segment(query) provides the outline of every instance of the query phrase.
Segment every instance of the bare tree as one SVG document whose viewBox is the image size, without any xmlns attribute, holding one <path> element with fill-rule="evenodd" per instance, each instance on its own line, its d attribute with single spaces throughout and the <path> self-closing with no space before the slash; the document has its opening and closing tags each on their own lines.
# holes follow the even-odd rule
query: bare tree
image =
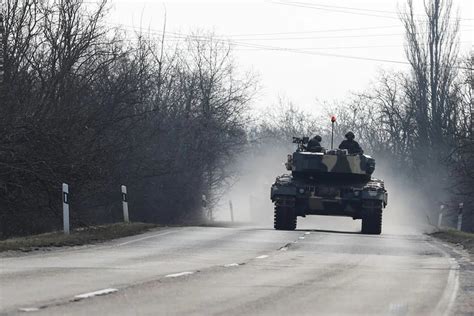
<svg viewBox="0 0 474 316">
<path fill-rule="evenodd" d="M 458 107 L 452 102 L 453 86 L 457 73 L 459 42 L 458 36 L 459 24 L 459 19 L 452 14 L 452 0 L 424 0 L 424 7 L 426 18 L 418 20 L 414 12 L 414 4 L 412 0 L 408 0 L 405 12 L 400 15 L 406 32 L 406 55 L 411 65 L 412 82 L 408 82 L 407 90 L 410 101 L 410 105 L 413 109 L 416 121 L 418 138 L 416 141 L 416 145 L 420 151 L 428 156 L 430 161 L 437 163 L 449 152 L 449 144 L 451 140 L 447 135 L 451 135 L 453 131 L 447 129 L 454 126 L 449 122 L 455 117 Z M 418 160 L 418 165 L 425 164 L 426 158 Z"/>
<path fill-rule="evenodd" d="M 3 2 L 4 1 L 0 2 L 0 98 L 2 98 L 3 94 L 2 90 L 3 92 L 4 72 L 4 33 L 5 32 L 4 25 L 4 15 L 3 10 L 4 12 L 3 3 Z"/>
</svg>

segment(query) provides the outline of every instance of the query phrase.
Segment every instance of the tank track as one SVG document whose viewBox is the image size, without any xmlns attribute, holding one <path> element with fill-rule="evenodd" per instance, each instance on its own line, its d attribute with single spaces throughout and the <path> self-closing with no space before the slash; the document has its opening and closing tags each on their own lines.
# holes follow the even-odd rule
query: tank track
<svg viewBox="0 0 474 316">
<path fill-rule="evenodd" d="M 361 232 L 364 234 L 370 234 L 377 235 L 381 234 L 382 228 L 382 208 L 380 203 L 374 203 L 370 205 L 364 205 L 363 212 L 362 223 L 362 227 Z"/>
<path fill-rule="evenodd" d="M 274 216 L 274 228 L 277 230 L 295 230 L 297 225 L 297 219 L 295 207 L 295 203 L 296 201 L 294 197 L 284 196 L 278 196 L 274 201 L 275 205 Z"/>
</svg>

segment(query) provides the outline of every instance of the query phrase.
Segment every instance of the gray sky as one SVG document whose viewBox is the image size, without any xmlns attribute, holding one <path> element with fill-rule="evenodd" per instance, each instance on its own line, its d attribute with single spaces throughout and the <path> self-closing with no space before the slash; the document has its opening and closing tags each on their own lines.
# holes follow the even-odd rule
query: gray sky
<svg viewBox="0 0 474 316">
<path fill-rule="evenodd" d="M 285 97 L 304 109 L 315 109 L 316 100 L 342 100 L 351 92 L 370 88 L 371 82 L 381 70 L 405 70 L 407 66 L 396 62 L 406 62 L 403 47 L 403 29 L 397 13 L 405 0 L 318 0 L 232 1 L 228 0 L 212 1 L 153 1 L 111 0 L 110 23 L 123 25 L 127 29 L 143 27 L 155 31 L 162 31 L 165 9 L 167 18 L 167 32 L 189 33 L 196 30 L 213 31 L 219 36 L 233 40 L 235 47 L 235 56 L 242 70 L 251 70 L 258 75 L 261 88 L 255 107 L 263 108 L 276 102 L 279 95 Z M 454 0 L 454 5 L 458 8 L 461 21 L 461 53 L 466 54 L 472 49 L 473 27 L 473 0 Z M 415 0 L 418 5 L 422 0 Z"/>
</svg>

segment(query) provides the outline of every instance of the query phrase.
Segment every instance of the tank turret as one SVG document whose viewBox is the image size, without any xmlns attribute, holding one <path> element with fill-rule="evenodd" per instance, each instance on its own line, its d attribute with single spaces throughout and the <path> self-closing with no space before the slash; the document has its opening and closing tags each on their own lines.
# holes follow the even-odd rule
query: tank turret
<svg viewBox="0 0 474 316">
<path fill-rule="evenodd" d="M 293 176 L 298 177 L 345 177 L 350 180 L 366 179 L 370 178 L 375 169 L 375 160 L 371 156 L 360 154 L 349 155 L 347 151 L 338 149 L 327 150 L 323 148 L 318 152 L 310 152 L 306 150 L 304 141 L 308 138 L 294 138 L 293 142 L 299 144 L 297 149 L 292 155 L 288 155 L 288 159 L 285 165 L 287 170 L 291 171 Z"/>
</svg>

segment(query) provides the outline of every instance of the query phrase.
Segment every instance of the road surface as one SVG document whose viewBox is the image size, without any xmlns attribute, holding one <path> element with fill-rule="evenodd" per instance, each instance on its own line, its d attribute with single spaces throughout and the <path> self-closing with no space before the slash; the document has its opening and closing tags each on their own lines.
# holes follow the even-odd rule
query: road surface
<svg viewBox="0 0 474 316">
<path fill-rule="evenodd" d="M 141 235 L 120 239 L 103 244 L 50 251 L 43 251 L 25 255 L 3 256 L 1 260 L 0 283 L 0 314 L 69 315 L 318 315 L 364 314 L 379 315 L 451 315 L 459 286 L 459 271 L 457 262 L 436 242 L 426 235 L 415 233 L 385 233 L 380 236 L 361 235 L 354 229 L 347 231 L 331 231 L 304 229 L 289 232 L 260 227 L 184 227 L 161 229 Z"/>
</svg>

